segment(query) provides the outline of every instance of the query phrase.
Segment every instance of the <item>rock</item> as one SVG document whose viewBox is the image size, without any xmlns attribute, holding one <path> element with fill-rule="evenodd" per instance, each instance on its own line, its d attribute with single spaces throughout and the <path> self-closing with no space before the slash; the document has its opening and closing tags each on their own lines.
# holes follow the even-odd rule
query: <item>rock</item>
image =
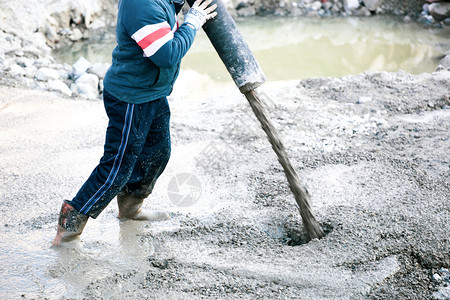
<svg viewBox="0 0 450 300">
<path fill-rule="evenodd" d="M 35 82 L 35 86 L 37 89 L 46 90 L 47 88 L 46 84 L 43 82 L 38 81 L 40 82 Z"/>
<path fill-rule="evenodd" d="M 35 86 L 35 81 L 33 77 L 33 79 L 25 77 L 20 77 L 20 81 L 19 79 L 20 84 L 24 86 L 25 87 L 30 88 L 34 88 Z"/>
<path fill-rule="evenodd" d="M 383 1 L 381 0 L 363 0 L 363 2 L 366 8 L 371 11 L 376 11 L 377 8 L 379 8 Z"/>
<path fill-rule="evenodd" d="M 94 20 L 89 26 L 89 29 L 93 29 L 94 30 L 106 27 L 106 23 L 103 20 L 98 19 Z"/>
<path fill-rule="evenodd" d="M 46 81 L 59 79 L 60 75 L 59 74 L 56 70 L 49 68 L 43 67 L 38 70 L 35 76 L 36 79 L 40 81 Z"/>
<path fill-rule="evenodd" d="M 247 0 L 243 0 L 241 1 L 236 1 L 234 4 L 236 10 L 238 10 L 245 7 L 249 6 L 249 4 Z M 234 2 L 230 0 L 229 0 L 225 0 L 225 2 Z M 232 5 L 233 5 L 233 3 L 229 3 Z"/>
<path fill-rule="evenodd" d="M 163 269 L 167 269 L 169 265 L 169 264 L 168 260 L 164 259 L 152 259 L 151 261 L 151 265 L 156 268 Z"/>
<path fill-rule="evenodd" d="M 91 100 L 95 100 L 97 99 L 99 94 L 97 88 L 95 91 L 89 84 L 83 83 L 80 83 L 76 84 L 72 84 L 70 90 L 71 88 L 71 91 L 83 97 Z"/>
<path fill-rule="evenodd" d="M 446 300 L 450 299 L 450 286 L 440 286 L 437 291 L 433 293 L 433 298 L 431 299 L 442 300 Z"/>
<path fill-rule="evenodd" d="M 59 41 L 59 38 L 57 33 L 55 29 L 51 24 L 47 23 L 43 26 L 45 26 L 43 30 L 46 38 L 49 43 L 55 43 Z"/>
<path fill-rule="evenodd" d="M 83 32 L 82 39 L 88 40 L 91 36 L 91 31 L 87 30 L 86 30 Z"/>
<path fill-rule="evenodd" d="M 319 10 L 322 6 L 322 3 L 320 1 L 316 1 L 311 4 L 311 9 L 315 11 Z"/>
<path fill-rule="evenodd" d="M 10 70 L 10 66 L 11 64 L 9 60 L 3 58 L 1 59 L 0 60 L 0 70 L 4 71 L 8 71 Z"/>
<path fill-rule="evenodd" d="M 344 0 L 344 7 L 346 11 L 349 11 L 356 10 L 360 5 L 358 0 Z"/>
<path fill-rule="evenodd" d="M 75 83 L 86 83 L 91 85 L 97 89 L 98 89 L 99 78 L 96 75 L 92 74 L 85 73 L 76 80 Z"/>
<path fill-rule="evenodd" d="M 32 66 L 25 68 L 26 75 L 25 73 L 25 75 L 26 77 L 34 79 L 37 72 L 38 71 L 36 67 Z"/>
<path fill-rule="evenodd" d="M 64 28 L 60 30 L 59 30 L 58 34 L 62 36 L 68 36 L 72 35 L 72 30 L 69 28 Z"/>
<path fill-rule="evenodd" d="M 333 3 L 329 2 L 326 2 L 322 3 L 322 4 L 325 10 L 331 10 L 333 6 Z"/>
<path fill-rule="evenodd" d="M 334 13 L 336 13 L 340 12 L 340 9 L 338 5 L 334 5 L 331 7 L 331 11 Z"/>
<path fill-rule="evenodd" d="M 244 7 L 238 10 L 237 11 L 238 16 L 241 17 L 247 17 L 254 16 L 256 13 L 256 11 L 254 7 L 252 6 L 247 6 L 249 7 Z"/>
<path fill-rule="evenodd" d="M 372 97 L 366 96 L 363 96 L 359 97 L 359 98 L 357 102 L 357 104 L 361 104 L 365 103 L 370 102 L 372 101 Z"/>
<path fill-rule="evenodd" d="M 16 51 L 21 49 L 22 47 L 20 41 L 18 41 L 15 37 L 7 36 L 4 42 L 2 42 L 2 49 L 4 53 L 13 53 Z"/>
<path fill-rule="evenodd" d="M 17 65 L 21 66 L 23 68 L 28 68 L 33 67 L 33 63 L 32 60 L 26 57 L 19 57 L 21 58 L 17 58 L 16 61 Z"/>
<path fill-rule="evenodd" d="M 450 3 L 446 2 L 440 2 L 436 3 L 432 3 L 429 7 L 429 11 L 432 17 L 437 21 L 442 21 L 450 17 Z"/>
<path fill-rule="evenodd" d="M 89 99 L 93 100 L 97 99 L 99 95 L 98 88 L 99 83 L 99 79 L 96 75 L 85 73 L 79 77 L 71 87 L 72 91 Z"/>
<path fill-rule="evenodd" d="M 436 70 L 437 71 L 449 70 L 450 72 L 450 54 L 449 54 L 444 57 L 444 58 L 440 60 L 439 64 Z"/>
<path fill-rule="evenodd" d="M 89 67 L 87 71 L 88 73 L 96 75 L 99 79 L 103 79 L 104 78 L 106 73 L 110 66 L 110 64 L 106 63 L 96 63 Z"/>
<path fill-rule="evenodd" d="M 87 71 L 88 68 L 90 67 L 91 63 L 83 57 L 80 57 L 77 62 L 73 65 L 73 69 L 72 71 L 74 75 L 75 79 L 76 78 L 80 76 Z"/>
<path fill-rule="evenodd" d="M 62 80 L 73 80 L 73 67 L 70 65 L 66 63 L 65 63 L 59 67 L 58 70 L 57 70 Z"/>
<path fill-rule="evenodd" d="M 26 75 L 26 70 L 18 65 L 16 64 L 12 64 L 14 65 L 11 65 L 9 73 L 13 76 L 22 76 Z"/>
<path fill-rule="evenodd" d="M 421 15 L 418 20 L 420 22 L 424 24 L 429 25 L 433 24 L 434 20 L 432 16 L 428 15 Z"/>
<path fill-rule="evenodd" d="M 318 15 L 322 17 L 325 16 L 329 16 L 332 14 L 328 13 L 330 12 L 324 9 L 319 9 L 318 11 Z"/>
<path fill-rule="evenodd" d="M 318 17 L 319 15 L 318 11 L 314 10 L 308 10 L 306 16 L 309 17 Z"/>
<path fill-rule="evenodd" d="M 33 54 L 37 58 L 41 56 L 50 55 L 52 50 L 46 43 L 46 41 L 43 37 L 41 32 L 34 32 L 27 35 L 26 39 L 22 40 L 22 44 L 24 52 L 28 52 Z"/>
<path fill-rule="evenodd" d="M 82 39 L 83 38 L 83 34 L 80 29 L 76 28 L 72 31 L 72 33 L 69 37 L 70 40 L 73 41 L 77 41 Z"/>
<path fill-rule="evenodd" d="M 371 14 L 370 10 L 365 7 L 360 7 L 359 9 L 355 11 L 355 15 L 358 16 L 367 16 L 365 17 L 371 16 Z"/>
<path fill-rule="evenodd" d="M 277 16 L 284 16 L 286 15 L 286 11 L 284 9 L 280 8 L 276 8 L 274 12 L 274 15 Z"/>
<path fill-rule="evenodd" d="M 72 94 L 72 92 L 68 86 L 61 80 L 50 80 L 48 83 L 48 89 L 51 90 L 58 91 L 70 97 Z"/>
<path fill-rule="evenodd" d="M 438 282 L 442 280 L 441 276 L 439 274 L 435 273 L 436 274 L 433 274 L 432 278 L 434 281 L 438 281 Z"/>
<path fill-rule="evenodd" d="M 49 65 L 52 63 L 52 57 L 40 57 L 40 58 L 35 61 L 34 60 L 34 65 L 39 68 L 48 66 Z"/>
<path fill-rule="evenodd" d="M 43 55 L 43 51 L 34 46 L 30 45 L 29 45 L 25 47 L 24 46 L 23 50 L 26 56 L 33 56 L 38 57 Z"/>
<path fill-rule="evenodd" d="M 57 71 L 62 79 L 66 80 L 70 79 L 70 74 L 67 70 L 63 69 L 58 69 L 58 71 Z"/>
</svg>

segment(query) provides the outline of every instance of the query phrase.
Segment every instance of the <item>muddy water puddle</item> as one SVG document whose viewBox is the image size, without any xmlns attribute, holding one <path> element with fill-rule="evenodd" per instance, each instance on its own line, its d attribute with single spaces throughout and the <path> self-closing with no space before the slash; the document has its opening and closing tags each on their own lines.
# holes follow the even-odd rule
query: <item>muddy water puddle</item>
<svg viewBox="0 0 450 300">
<path fill-rule="evenodd" d="M 386 17 L 372 17 L 370 18 L 343 18 L 321 19 L 297 18 L 253 18 L 237 21 L 238 26 L 270 81 L 296 80 L 313 77 L 337 77 L 369 71 L 394 71 L 402 70 L 414 74 L 434 71 L 440 58 L 450 51 L 450 37 L 448 29 L 426 28 L 413 22 L 405 23 L 400 18 Z M 182 70 L 198 73 L 203 81 L 208 78 L 210 85 L 225 83 L 232 87 L 231 79 L 203 31 L 200 31 L 191 49 L 182 62 Z M 83 42 L 77 43 L 68 48 L 60 49 L 55 54 L 60 61 L 74 63 L 79 57 L 83 56 L 92 62 L 111 62 L 111 50 L 115 47 L 115 40 L 104 40 L 100 42 Z"/>
</svg>

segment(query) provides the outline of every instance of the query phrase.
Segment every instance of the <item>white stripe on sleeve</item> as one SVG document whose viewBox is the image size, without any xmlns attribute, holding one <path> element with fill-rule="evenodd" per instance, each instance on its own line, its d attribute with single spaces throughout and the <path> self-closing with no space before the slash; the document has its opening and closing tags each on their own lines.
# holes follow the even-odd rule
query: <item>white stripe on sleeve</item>
<svg viewBox="0 0 450 300">
<path fill-rule="evenodd" d="M 134 33 L 131 37 L 138 43 L 144 38 L 150 34 L 151 34 L 162 28 L 172 28 L 166 20 L 165 22 L 163 22 L 155 24 L 147 25 L 143 27 Z"/>
<path fill-rule="evenodd" d="M 144 56 L 149 57 L 150 57 L 154 54 L 163 46 L 168 42 L 173 39 L 174 33 L 171 31 L 166 34 L 166 35 L 154 42 L 146 48 L 144 50 Z"/>
</svg>

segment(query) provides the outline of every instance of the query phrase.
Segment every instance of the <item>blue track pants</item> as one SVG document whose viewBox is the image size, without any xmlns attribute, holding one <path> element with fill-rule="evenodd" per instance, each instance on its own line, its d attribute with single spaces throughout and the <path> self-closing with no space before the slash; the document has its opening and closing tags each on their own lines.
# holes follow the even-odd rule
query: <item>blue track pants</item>
<svg viewBox="0 0 450 300">
<path fill-rule="evenodd" d="M 104 91 L 104 104 L 109 120 L 106 136 L 103 156 L 98 165 L 70 203 L 76 210 L 95 219 L 118 193 L 126 193 L 140 197 L 145 198 L 151 193 L 157 179 L 165 168 L 169 159 L 171 147 L 169 123 L 170 123 L 170 111 L 167 99 L 163 98 L 142 104 L 130 104 L 119 100 Z"/>
</svg>

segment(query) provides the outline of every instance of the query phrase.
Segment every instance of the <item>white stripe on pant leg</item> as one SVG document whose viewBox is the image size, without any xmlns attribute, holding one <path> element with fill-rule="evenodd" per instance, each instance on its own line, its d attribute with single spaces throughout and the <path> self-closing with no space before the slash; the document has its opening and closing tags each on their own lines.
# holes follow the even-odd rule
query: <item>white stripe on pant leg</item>
<svg viewBox="0 0 450 300">
<path fill-rule="evenodd" d="M 134 104 L 128 104 L 125 117 L 125 123 L 122 132 L 121 143 L 118 149 L 118 152 L 116 156 L 114 161 L 113 166 L 109 174 L 107 179 L 100 189 L 93 195 L 81 209 L 80 212 L 86 215 L 88 212 L 96 202 L 98 202 L 105 193 L 112 185 L 119 171 L 121 165 L 128 141 L 130 132 L 131 131 L 134 107 Z"/>
</svg>

